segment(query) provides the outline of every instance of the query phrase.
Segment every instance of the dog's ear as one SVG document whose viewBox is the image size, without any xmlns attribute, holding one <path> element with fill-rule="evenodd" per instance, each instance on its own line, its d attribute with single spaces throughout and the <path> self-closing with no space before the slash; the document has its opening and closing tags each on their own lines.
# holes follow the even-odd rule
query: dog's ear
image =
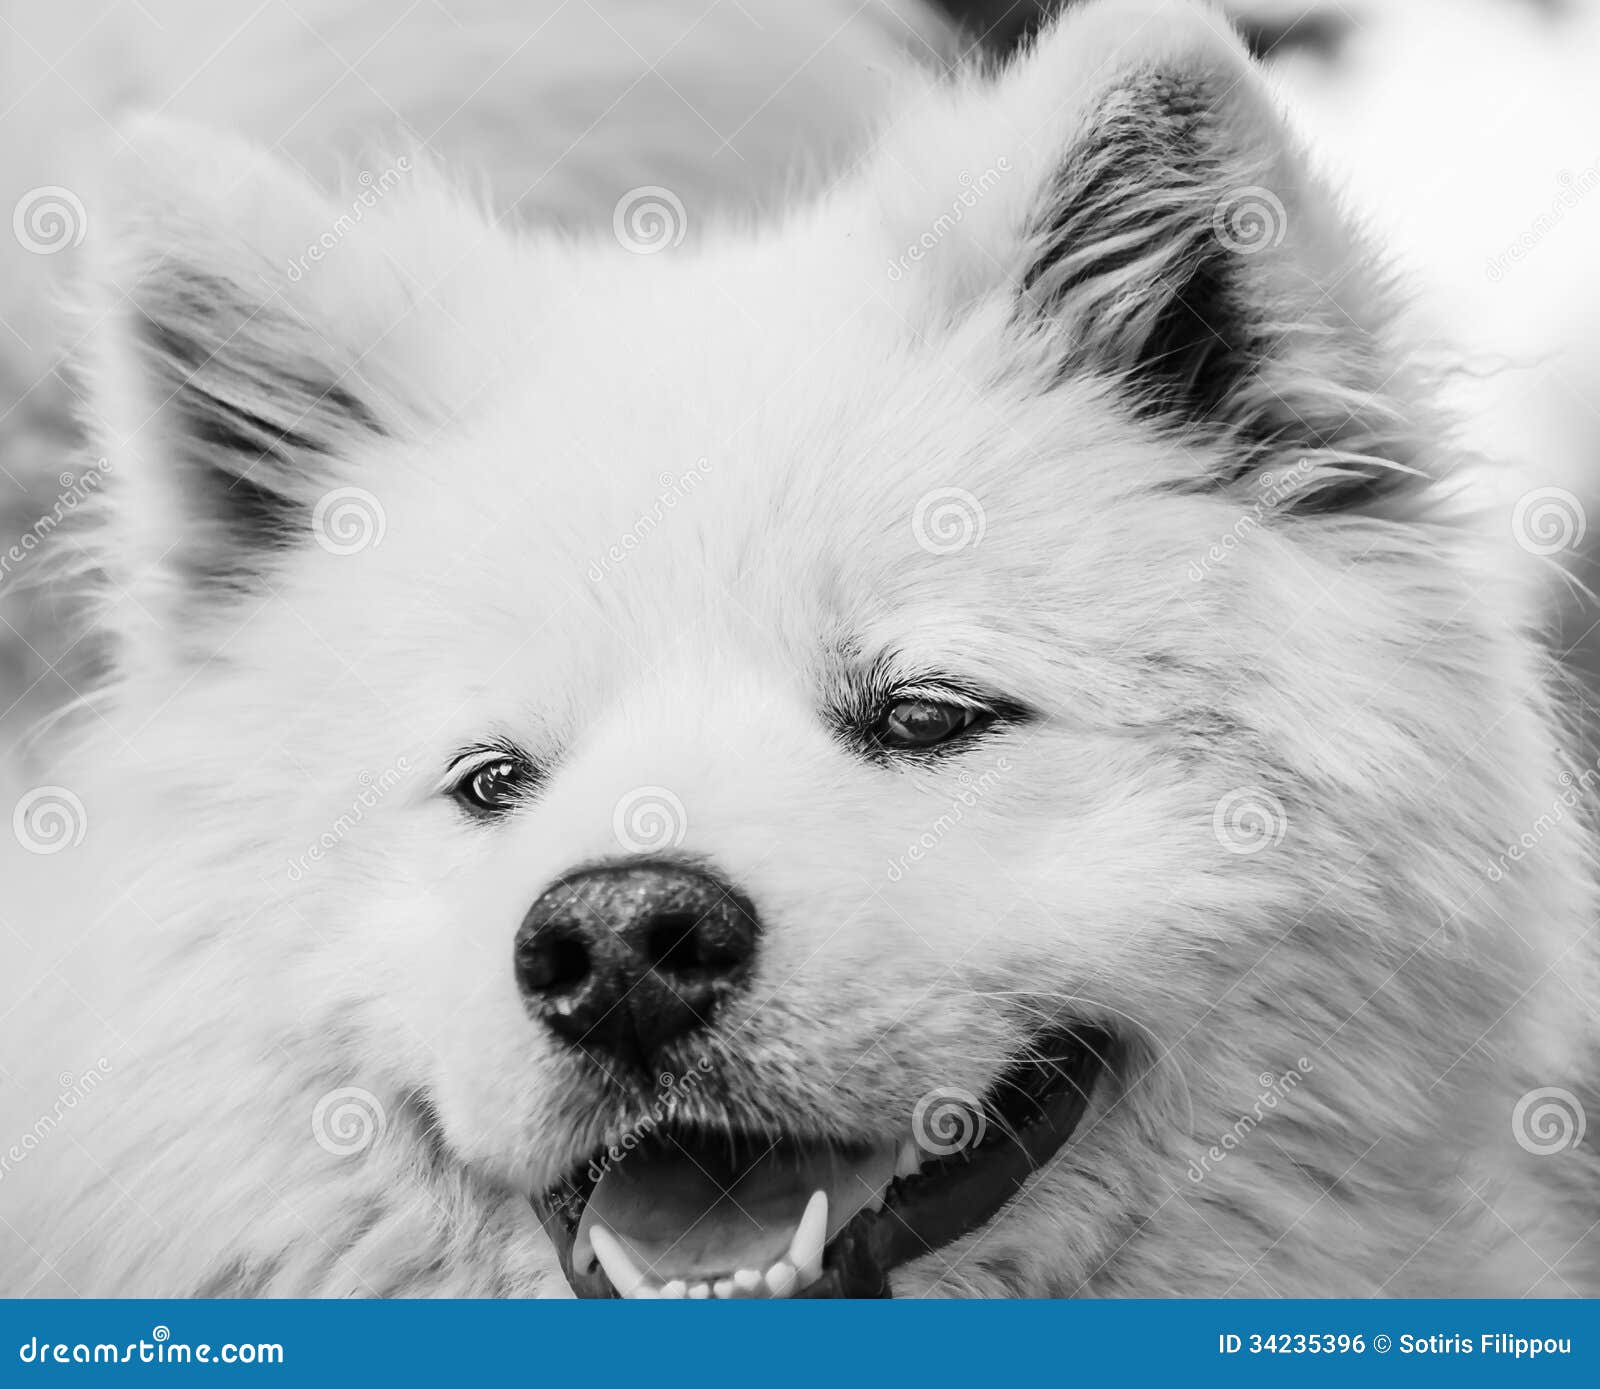
<svg viewBox="0 0 1600 1389">
<path fill-rule="evenodd" d="M 454 315 L 441 311 L 451 262 L 471 262 L 484 229 L 464 207 L 405 185 L 426 176 L 403 154 L 362 173 L 344 198 L 329 197 L 279 160 L 240 141 L 148 118 L 128 128 L 121 146 L 94 178 L 78 358 L 91 448 L 104 457 L 106 518 L 100 560 L 113 596 L 173 634 L 189 629 L 208 600 L 250 583 L 278 550 L 312 539 L 317 502 L 384 448 L 415 443 L 442 423 L 449 387 L 437 373 L 463 367 L 474 354 L 453 336 Z M 388 200 L 426 211 L 403 245 L 384 204 Z M 433 261 L 409 253 L 423 234 L 432 238 Z"/>
<path fill-rule="evenodd" d="M 1111 0 L 1074 10 L 995 81 L 931 99 L 891 135 L 874 193 L 892 228 L 887 276 L 908 316 L 952 321 L 1002 302 L 1015 363 L 1048 385 L 1070 375 L 1099 375 L 1113 381 L 1130 409 L 1186 432 L 1200 431 L 1222 443 L 1229 479 L 1295 462 L 1298 476 L 1284 503 L 1306 511 L 1370 504 L 1399 507 L 1417 483 L 1412 446 L 1392 403 L 1396 368 L 1386 347 L 1386 292 L 1368 249 L 1323 186 L 1241 43 L 1218 13 L 1198 5 Z"/>
</svg>

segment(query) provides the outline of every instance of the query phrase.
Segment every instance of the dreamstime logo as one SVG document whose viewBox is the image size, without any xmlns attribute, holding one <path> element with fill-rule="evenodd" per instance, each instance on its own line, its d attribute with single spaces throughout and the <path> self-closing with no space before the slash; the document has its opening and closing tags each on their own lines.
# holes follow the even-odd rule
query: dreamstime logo
<svg viewBox="0 0 1600 1389">
<path fill-rule="evenodd" d="M 1215 805 L 1212 820 L 1213 832 L 1219 845 L 1231 853 L 1242 856 L 1255 854 L 1281 843 L 1287 830 L 1287 816 L 1281 801 L 1261 787 L 1241 787 L 1227 793 Z"/>
<path fill-rule="evenodd" d="M 290 860 L 286 875 L 291 882 L 300 882 L 314 865 L 320 862 L 364 821 L 367 812 L 375 808 L 383 798 L 411 775 L 412 767 L 408 759 L 402 755 L 393 766 L 376 775 L 364 770 L 358 778 L 361 788 L 348 810 L 343 813 L 315 840 L 306 846 L 300 855 Z"/>
<path fill-rule="evenodd" d="M 923 1096 L 917 1103 L 912 1113 L 912 1136 L 923 1152 L 940 1157 L 952 1155 L 977 1146 L 982 1142 L 987 1130 L 987 1118 L 981 1101 L 969 1091 L 958 1089 L 936 1089 Z"/>
<path fill-rule="evenodd" d="M 57 475 L 61 490 L 50 510 L 41 514 L 21 536 L 0 555 L 0 581 L 4 579 L 46 541 L 80 505 L 85 505 L 94 494 L 99 491 L 112 467 L 109 459 L 102 457 L 82 473 L 64 472 Z"/>
<path fill-rule="evenodd" d="M 352 201 L 348 212 L 341 214 L 317 240 L 308 245 L 302 254 L 288 263 L 286 274 L 290 282 L 297 282 L 304 277 L 311 265 L 321 261 L 338 246 L 363 219 L 366 212 L 374 206 L 380 197 L 399 183 L 401 176 L 411 171 L 412 163 L 408 157 L 402 156 L 376 177 L 367 169 L 360 172 L 357 181 L 362 191 Z"/>
<path fill-rule="evenodd" d="M 1309 1058 L 1302 1055 L 1293 1067 L 1280 1074 L 1263 1070 L 1256 1078 L 1261 1089 L 1250 1109 L 1241 1115 L 1230 1128 L 1198 1158 L 1191 1160 L 1186 1174 L 1190 1181 L 1197 1184 L 1243 1143 L 1264 1120 L 1268 1112 L 1274 1110 L 1314 1068 Z"/>
<path fill-rule="evenodd" d="M 1488 260 L 1485 265 L 1485 277 L 1492 283 L 1500 283 L 1513 267 L 1523 261 L 1544 239 L 1555 231 L 1572 211 L 1600 185 L 1600 161 L 1595 161 L 1574 175 L 1570 170 L 1561 170 L 1556 177 L 1561 190 L 1502 251 Z"/>
<path fill-rule="evenodd" d="M 624 1160 L 662 1124 L 712 1070 L 710 1057 L 701 1056 L 692 1069 L 686 1069 L 681 1077 L 668 1070 L 659 1073 L 657 1096 L 648 1113 L 590 1162 L 588 1172 L 591 1182 L 598 1183 L 612 1167 Z"/>
<path fill-rule="evenodd" d="M 1557 487 L 1542 487 L 1525 492 L 1514 505 L 1511 524 L 1512 537 L 1522 549 L 1535 556 L 1549 556 L 1578 546 L 1583 540 L 1587 527 L 1586 512 L 1578 497 L 1568 490 Z"/>
<path fill-rule="evenodd" d="M 87 232 L 87 214 L 82 201 L 70 190 L 62 186 L 48 185 L 27 190 L 15 205 L 13 213 L 13 234 L 21 248 L 35 254 L 48 255 L 82 244 Z"/>
<path fill-rule="evenodd" d="M 343 1087 L 328 1092 L 318 1100 L 311 1117 L 311 1132 L 317 1143 L 327 1152 L 338 1157 L 352 1156 L 367 1151 L 382 1137 L 387 1125 L 387 1115 L 378 1097 L 368 1090 L 357 1087 Z"/>
<path fill-rule="evenodd" d="M 957 177 L 962 189 L 952 201 L 948 210 L 940 214 L 917 239 L 906 247 L 899 256 L 889 262 L 887 276 L 891 282 L 899 281 L 958 225 L 964 220 L 965 212 L 975 207 L 980 199 L 993 189 L 1012 168 L 1009 158 L 1002 156 L 975 178 L 965 170 Z"/>
<path fill-rule="evenodd" d="M 18 1140 L 0 1153 L 0 1180 L 6 1176 L 40 1147 L 99 1086 L 103 1078 L 111 1074 L 112 1064 L 107 1057 L 100 1057 L 93 1068 L 80 1073 L 62 1071 L 58 1078 L 60 1090 L 51 1109 L 38 1115 L 33 1124 Z"/>
<path fill-rule="evenodd" d="M 386 514 L 380 502 L 371 492 L 351 486 L 332 489 L 319 499 L 313 511 L 312 528 L 317 544 L 331 555 L 349 556 L 380 545 L 386 534 Z"/>
<path fill-rule="evenodd" d="M 688 817 L 682 801 L 669 789 L 661 786 L 644 786 L 630 791 L 617 802 L 613 816 L 613 832 L 619 844 L 630 853 L 656 853 L 681 845 L 688 831 Z"/>
<path fill-rule="evenodd" d="M 691 468 L 680 474 L 662 473 L 658 479 L 662 489 L 649 509 L 641 514 L 632 526 L 595 561 L 587 568 L 587 577 L 594 583 L 600 583 L 609 571 L 622 563 L 636 550 L 640 548 L 672 511 L 691 494 L 710 472 L 712 466 L 708 458 L 702 456 Z"/>
<path fill-rule="evenodd" d="M 616 204 L 613 215 L 613 230 L 616 240 L 625 250 L 637 254 L 653 254 L 682 244 L 687 231 L 687 214 L 683 203 L 673 191 L 664 187 L 649 185 L 629 190 Z"/>
<path fill-rule="evenodd" d="M 911 522 L 912 530 L 919 546 L 929 554 L 948 555 L 979 544 L 986 534 L 987 518 L 983 506 L 971 492 L 955 487 L 943 487 L 927 492 L 918 501 Z"/>
<path fill-rule="evenodd" d="M 34 854 L 48 855 L 81 845 L 87 832 L 87 814 L 81 799 L 68 788 L 53 785 L 37 787 L 25 793 L 15 806 L 12 823 L 14 836 L 21 847 Z"/>
<path fill-rule="evenodd" d="M 1576 1095 L 1561 1087 L 1541 1087 L 1528 1092 L 1518 1100 L 1512 1111 L 1511 1128 L 1517 1143 L 1528 1152 L 1540 1156 L 1548 1156 L 1577 1148 L 1582 1143 L 1586 1129 L 1586 1113 Z"/>
<path fill-rule="evenodd" d="M 941 813 L 918 838 L 910 843 L 898 857 L 891 860 L 886 875 L 891 882 L 900 882 L 911 868 L 927 856 L 964 821 L 966 811 L 974 808 L 993 791 L 1005 774 L 1011 770 L 1009 759 L 1000 755 L 993 766 L 975 778 L 970 771 L 963 771 L 958 778 L 959 787 Z"/>
<path fill-rule="evenodd" d="M 1251 255 L 1281 245 L 1287 230 L 1287 214 L 1283 203 L 1271 190 L 1258 186 L 1249 186 L 1226 193 L 1213 208 L 1212 223 L 1214 235 L 1227 250 L 1240 254 Z"/>
</svg>

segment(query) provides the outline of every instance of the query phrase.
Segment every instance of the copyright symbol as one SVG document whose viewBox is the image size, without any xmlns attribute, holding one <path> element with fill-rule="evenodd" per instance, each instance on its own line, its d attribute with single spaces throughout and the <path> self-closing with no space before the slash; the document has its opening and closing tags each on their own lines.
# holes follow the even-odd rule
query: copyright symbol
<svg viewBox="0 0 1600 1389">
<path fill-rule="evenodd" d="M 1374 1337 L 1373 1342 L 1374 1349 L 1380 1353 L 1387 1353 L 1391 1348 L 1392 1342 L 1390 1337 L 1386 1334 L 1380 1334 Z"/>
</svg>

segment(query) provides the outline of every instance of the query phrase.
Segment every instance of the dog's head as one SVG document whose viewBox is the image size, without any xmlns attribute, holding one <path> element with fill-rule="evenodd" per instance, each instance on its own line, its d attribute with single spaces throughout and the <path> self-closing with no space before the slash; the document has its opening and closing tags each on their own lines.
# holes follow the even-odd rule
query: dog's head
<svg viewBox="0 0 1600 1389">
<path fill-rule="evenodd" d="M 666 189 L 623 198 L 614 234 L 584 245 L 498 229 L 405 163 L 330 201 L 263 156 L 154 125 L 136 133 L 89 357 L 97 435 L 113 467 L 105 556 L 136 740 L 170 814 L 193 824 L 195 919 L 247 914 L 281 961 L 252 984 L 252 1012 L 312 1021 L 359 1084 L 423 1099 L 450 1162 L 535 1200 L 580 1291 L 1070 1291 L 1117 1275 L 1130 1236 L 1232 1219 L 1239 1183 L 1272 1183 L 1284 1223 L 1369 1141 L 1363 1084 L 1403 1047 L 1432 1064 L 1468 1047 L 1501 1005 L 1458 952 L 1431 965 L 1425 987 L 1438 1035 L 1415 1036 L 1411 998 L 1375 990 L 1471 892 L 1472 858 L 1520 811 L 1494 800 L 1518 760 L 1546 756 L 1532 714 L 1474 746 L 1526 670 L 1463 533 L 1439 523 L 1435 448 L 1386 349 L 1374 275 L 1235 41 L 1209 11 L 1114 3 L 1079 10 L 1009 71 L 917 94 L 857 174 L 776 230 L 678 242 L 684 210 Z M 1241 1113 L 1315 1091 L 1252 1155 L 1201 1162 Z M 1166 1284 L 1223 1291 L 1249 1271 L 1225 1241 L 1193 1244 Z"/>
</svg>

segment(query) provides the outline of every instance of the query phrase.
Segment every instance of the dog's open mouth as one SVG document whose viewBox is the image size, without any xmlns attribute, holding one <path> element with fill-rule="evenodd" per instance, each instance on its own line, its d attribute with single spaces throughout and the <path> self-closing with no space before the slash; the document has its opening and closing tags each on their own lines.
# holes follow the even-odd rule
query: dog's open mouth
<svg viewBox="0 0 1600 1389">
<path fill-rule="evenodd" d="M 888 1296 L 890 1271 L 984 1226 L 1071 1137 L 1086 1108 L 1109 1045 L 1108 1036 L 1081 1030 L 1050 1032 L 1007 1068 L 983 1097 L 936 1090 L 919 1103 L 908 1133 L 892 1140 L 822 1143 L 779 1134 L 755 1134 L 662 1124 L 616 1160 L 586 1163 L 533 1201 L 579 1297 L 763 1298 Z"/>
</svg>

